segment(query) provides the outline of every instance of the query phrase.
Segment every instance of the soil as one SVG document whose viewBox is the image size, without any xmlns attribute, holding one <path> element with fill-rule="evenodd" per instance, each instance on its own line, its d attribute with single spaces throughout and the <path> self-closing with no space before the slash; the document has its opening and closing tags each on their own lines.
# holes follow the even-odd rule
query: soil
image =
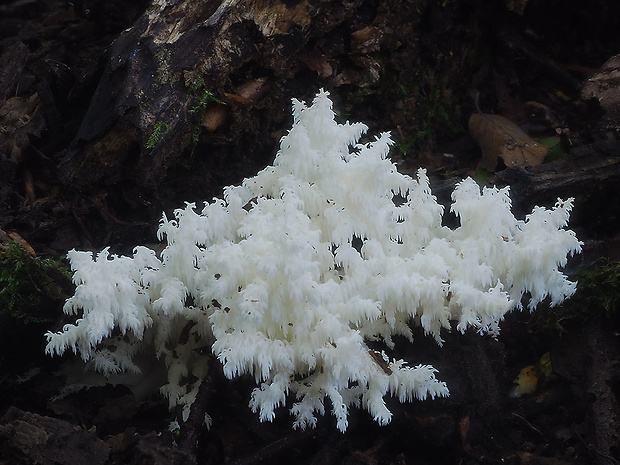
<svg viewBox="0 0 620 465">
<path fill-rule="evenodd" d="M 272 161 L 279 139 L 290 125 L 290 98 L 310 99 L 321 86 L 330 91 L 342 120 L 364 121 L 372 134 L 390 130 L 396 142 L 392 156 L 404 173 L 427 167 L 438 199 L 447 203 L 455 181 L 471 174 L 483 183 L 511 186 L 515 211 L 525 213 L 535 205 L 551 206 L 558 197 L 576 197 L 571 226 L 584 243 L 584 252 L 568 264 L 567 274 L 604 268 L 608 273 L 591 275 L 594 285 L 562 309 L 508 315 L 497 340 L 472 334 L 449 333 L 442 348 L 418 334 L 415 352 L 404 342 L 401 357 L 433 364 L 452 390 L 448 399 L 407 403 L 388 401 L 394 416 L 390 425 L 381 428 L 363 411 L 353 411 L 347 433 L 338 433 L 329 414 L 312 431 L 294 431 L 284 408 L 273 424 L 261 424 L 247 407 L 252 380 L 227 381 L 215 364 L 200 399 L 211 417 L 211 429 L 202 428 L 202 417 L 175 433 L 168 428 L 175 415 L 157 393 L 108 384 L 61 394 L 78 363 L 44 356 L 44 331 L 62 324 L 62 304 L 73 286 L 61 273 L 51 273 L 45 297 L 25 310 L 38 317 L 28 321 L 0 312 L 0 464 L 162 464 L 177 463 L 438 464 L 617 464 L 620 460 L 620 348 L 615 264 L 620 260 L 620 59 L 620 6 L 608 0 L 561 2 L 557 0 L 353 2 L 338 27 L 329 28 L 333 17 L 317 19 L 307 42 L 300 42 L 296 67 L 278 69 L 278 63 L 247 61 L 213 89 L 214 96 L 239 95 L 248 83 L 258 86 L 252 104 L 238 103 L 233 114 L 217 123 L 189 123 L 192 136 L 159 166 L 145 164 L 145 141 L 153 134 L 129 125 L 93 129 L 91 116 L 108 97 L 101 87 L 113 45 L 149 6 L 145 0 L 112 1 L 11 0 L 0 7 L 0 230 L 41 258 L 62 257 L 69 249 L 99 250 L 109 245 L 115 253 L 130 253 L 134 245 L 155 243 L 158 218 L 189 201 L 203 202 Z M 490 173 L 477 168 L 482 154 L 467 130 L 469 117 L 478 111 L 505 116 L 534 138 L 555 140 L 557 157 L 537 167 L 497 165 Z M 105 149 L 111 154 L 99 168 L 83 172 L 79 155 L 88 134 L 105 134 L 117 129 L 123 137 Z M 519 370 L 531 365 L 539 380 L 535 391 L 518 397 L 510 396 Z M 551 372 L 544 371 L 541 356 L 551 353 Z M 302 2 L 284 2 L 290 9 Z"/>
</svg>

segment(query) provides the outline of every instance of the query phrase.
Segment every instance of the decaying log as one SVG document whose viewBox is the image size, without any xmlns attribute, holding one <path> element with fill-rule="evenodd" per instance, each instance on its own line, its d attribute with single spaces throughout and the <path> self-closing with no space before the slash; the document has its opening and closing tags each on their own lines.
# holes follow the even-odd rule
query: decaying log
<svg viewBox="0 0 620 465">
<path fill-rule="evenodd" d="M 20 464 L 69 465 L 80 463 L 88 463 L 92 465 L 104 464 L 108 457 L 110 449 L 108 445 L 93 433 L 73 425 L 66 421 L 23 411 L 15 407 L 10 407 L 0 420 L 0 454 L 4 463 Z"/>
<path fill-rule="evenodd" d="M 107 53 L 105 67 L 97 89 L 79 130 L 58 169 L 63 182 L 78 187 L 117 175 L 119 164 L 129 170 L 139 186 L 154 186 L 161 180 L 168 166 L 192 141 L 207 107 L 219 105 L 225 90 L 232 96 L 222 103 L 228 103 L 227 111 L 232 111 L 236 101 L 252 103 L 252 93 L 242 89 L 244 74 L 240 68 L 261 69 L 273 80 L 294 72 L 299 63 L 296 53 L 312 39 L 339 25 L 353 12 L 361 1 L 341 2 L 313 2 L 305 0 L 293 4 L 272 0 L 182 2 L 153 2 L 137 21 L 116 40 Z M 260 93 L 260 87 L 278 84 L 274 82 L 262 82 L 253 94 Z"/>
<path fill-rule="evenodd" d="M 551 163 L 532 168 L 513 168 L 497 173 L 498 183 L 510 186 L 513 200 L 513 208 L 522 214 L 529 211 L 535 205 L 553 206 L 558 198 L 565 199 L 572 197 L 576 200 L 570 223 L 571 227 L 581 229 L 588 237 L 596 237 L 617 231 L 620 218 L 620 192 L 617 188 L 620 182 L 620 159 L 617 155 L 620 151 L 620 144 L 614 140 L 603 140 L 590 145 L 580 147 L 572 151 L 570 156 L 565 160 Z"/>
<path fill-rule="evenodd" d="M 570 220 L 570 228 L 576 230 L 581 239 L 605 238 L 616 233 L 620 224 L 620 192 L 617 187 L 620 183 L 620 143 L 615 140 L 601 140 L 590 145 L 586 145 L 576 148 L 565 159 L 533 167 L 514 167 L 499 171 L 486 182 L 491 185 L 509 186 L 513 212 L 519 218 L 523 218 L 537 205 L 550 208 L 560 199 L 575 198 L 574 207 Z M 449 205 L 452 191 L 461 178 L 452 178 L 447 180 L 432 183 L 434 193 L 442 204 Z"/>
</svg>

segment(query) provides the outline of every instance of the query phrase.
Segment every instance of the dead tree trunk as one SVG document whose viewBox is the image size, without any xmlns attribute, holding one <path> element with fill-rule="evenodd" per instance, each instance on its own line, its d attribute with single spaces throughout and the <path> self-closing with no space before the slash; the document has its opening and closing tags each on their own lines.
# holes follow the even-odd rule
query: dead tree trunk
<svg viewBox="0 0 620 465">
<path fill-rule="evenodd" d="M 312 2 L 305 0 L 292 4 L 275 0 L 192 1 L 181 0 L 172 2 L 153 2 L 130 29 L 126 30 L 111 46 L 105 58 L 105 69 L 81 126 L 59 167 L 59 173 L 64 183 L 79 187 L 107 178 L 117 176 L 119 166 L 133 170 L 138 186 L 154 186 L 161 180 L 169 164 L 186 148 L 190 146 L 198 131 L 212 129 L 239 106 L 250 104 L 269 86 L 278 86 L 278 79 L 284 80 L 295 72 L 302 62 L 298 53 L 308 42 L 341 24 L 357 9 L 361 1 L 341 2 Z M 261 70 L 266 77 L 246 83 L 244 71 L 251 70 L 255 77 Z"/>
</svg>

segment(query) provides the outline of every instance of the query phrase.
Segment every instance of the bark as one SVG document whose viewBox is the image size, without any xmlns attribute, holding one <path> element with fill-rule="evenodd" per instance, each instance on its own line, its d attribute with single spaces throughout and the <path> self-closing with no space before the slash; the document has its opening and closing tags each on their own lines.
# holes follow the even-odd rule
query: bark
<svg viewBox="0 0 620 465">
<path fill-rule="evenodd" d="M 581 239 L 613 236 L 619 230 L 620 198 L 616 187 L 620 181 L 620 159 L 616 156 L 620 148 L 620 143 L 615 140 L 601 140 L 592 144 L 583 146 L 573 150 L 569 159 L 544 165 L 534 168 L 513 168 L 497 173 L 498 182 L 510 186 L 515 210 L 519 213 L 524 214 L 530 211 L 536 205 L 553 206 L 558 199 L 575 198 L 575 206 L 571 218 L 570 227 L 586 233 L 581 235 Z"/>
<path fill-rule="evenodd" d="M 620 227 L 620 197 L 616 187 L 620 182 L 620 159 L 616 156 L 620 149 L 620 143 L 615 140 L 601 140 L 591 144 L 582 146 L 573 150 L 569 158 L 533 167 L 519 167 L 507 168 L 494 174 L 486 183 L 497 187 L 509 186 L 512 203 L 512 210 L 516 217 L 523 218 L 536 206 L 552 207 L 559 199 L 574 198 L 574 207 L 570 220 L 570 228 L 577 231 L 580 239 L 603 239 L 607 242 L 603 251 L 598 250 L 593 257 L 588 257 L 584 262 L 595 261 L 600 255 L 620 258 L 617 232 Z M 433 192 L 441 204 L 450 205 L 450 195 L 462 177 L 455 177 L 444 180 L 432 180 Z M 445 221 L 452 221 L 451 226 L 459 225 L 455 217 L 446 216 Z"/>
<path fill-rule="evenodd" d="M 264 85 L 277 85 L 277 79 L 285 79 L 299 66 L 298 53 L 310 40 L 340 25 L 362 2 L 311 2 L 306 0 L 289 5 L 275 0 L 229 1 L 221 2 L 212 0 L 200 2 L 184 0 L 173 2 L 153 2 L 137 21 L 116 40 L 105 57 L 105 67 L 96 91 L 76 136 L 59 166 L 59 172 L 64 183 L 80 187 L 107 178 L 118 176 L 119 165 L 133 172 L 138 185 L 154 187 L 162 179 L 169 165 L 192 141 L 204 120 L 207 108 L 221 105 L 205 96 L 212 91 L 219 100 L 225 98 L 220 91 L 228 88 L 234 95 L 226 100 L 225 114 L 235 110 L 236 101 L 250 104 Z M 263 82 L 252 93 L 231 83 L 243 84 L 242 67 L 259 68 L 269 75 L 270 83 Z M 158 126 L 162 128 L 160 137 L 148 141 Z"/>
<path fill-rule="evenodd" d="M 18 465 L 27 464 L 56 465 L 70 465 L 78 463 L 88 463 L 92 465 L 103 465 L 108 458 L 110 447 L 90 431 L 77 427 L 66 421 L 23 411 L 15 407 L 10 407 L 0 420 L 0 446 L 3 452 L 3 463 L 10 463 Z"/>
</svg>

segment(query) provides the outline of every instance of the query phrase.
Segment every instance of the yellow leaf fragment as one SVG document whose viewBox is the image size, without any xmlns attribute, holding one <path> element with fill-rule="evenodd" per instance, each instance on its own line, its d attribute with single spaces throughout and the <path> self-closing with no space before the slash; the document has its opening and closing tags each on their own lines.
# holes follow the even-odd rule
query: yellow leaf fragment
<svg viewBox="0 0 620 465">
<path fill-rule="evenodd" d="M 513 381 L 515 385 L 511 392 L 511 397 L 515 398 L 519 398 L 525 395 L 534 393 L 538 383 L 538 373 L 536 368 L 533 364 L 522 369 L 515 380 Z"/>
<path fill-rule="evenodd" d="M 470 134 L 482 149 L 482 158 L 478 166 L 488 171 L 495 171 L 498 163 L 498 158 L 501 158 L 507 167 L 522 166 L 535 166 L 542 163 L 549 149 L 531 138 L 517 125 L 501 115 L 479 113 L 471 115 L 468 125 Z"/>
<path fill-rule="evenodd" d="M 511 391 L 511 397 L 515 398 L 519 398 L 525 395 L 531 394 L 535 392 L 540 380 L 543 380 L 549 376 L 552 371 L 551 358 L 551 352 L 546 352 L 541 357 L 537 364 L 524 367 L 519 373 L 513 382 L 515 385 Z"/>
<path fill-rule="evenodd" d="M 539 371 L 542 375 L 546 377 L 550 375 L 552 371 L 551 358 L 551 354 L 550 352 L 546 352 L 546 353 L 542 355 L 540 359 L 537 367 Z"/>
</svg>

